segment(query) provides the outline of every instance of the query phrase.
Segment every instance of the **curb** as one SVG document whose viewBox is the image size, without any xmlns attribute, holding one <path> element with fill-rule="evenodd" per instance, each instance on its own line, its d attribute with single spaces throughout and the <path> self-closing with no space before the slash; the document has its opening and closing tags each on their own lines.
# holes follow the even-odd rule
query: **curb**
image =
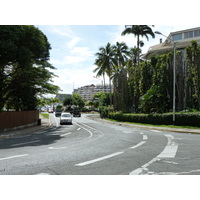
<svg viewBox="0 0 200 200">
<path fill-rule="evenodd" d="M 186 129 L 182 128 L 175 128 L 159 127 L 153 126 L 141 125 L 131 124 L 123 122 L 113 122 L 105 119 L 97 118 L 90 116 L 86 116 L 89 118 L 93 120 L 104 122 L 112 124 L 115 124 L 120 126 L 133 127 L 148 129 L 153 130 L 157 130 L 171 132 L 183 133 L 192 134 L 200 134 L 200 129 L 190 129 L 184 128 Z"/>
<path fill-rule="evenodd" d="M 0 139 L 6 139 L 21 135 L 26 135 L 40 131 L 42 131 L 52 127 L 52 125 L 49 121 L 48 123 L 42 123 L 39 127 L 38 125 L 26 128 L 18 129 L 11 131 L 4 132 L 0 133 Z"/>
</svg>

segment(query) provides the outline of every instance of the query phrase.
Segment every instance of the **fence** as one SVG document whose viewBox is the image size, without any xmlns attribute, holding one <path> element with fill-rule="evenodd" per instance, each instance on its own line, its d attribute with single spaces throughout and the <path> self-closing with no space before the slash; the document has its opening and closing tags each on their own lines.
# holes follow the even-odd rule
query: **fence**
<svg viewBox="0 0 200 200">
<path fill-rule="evenodd" d="M 13 111 L 9 112 L 0 112 L 0 130 L 8 129 L 21 126 L 30 124 L 35 123 L 37 123 L 39 118 L 39 111 L 37 110 L 33 110 L 35 111 L 21 111 L 17 112 Z"/>
</svg>

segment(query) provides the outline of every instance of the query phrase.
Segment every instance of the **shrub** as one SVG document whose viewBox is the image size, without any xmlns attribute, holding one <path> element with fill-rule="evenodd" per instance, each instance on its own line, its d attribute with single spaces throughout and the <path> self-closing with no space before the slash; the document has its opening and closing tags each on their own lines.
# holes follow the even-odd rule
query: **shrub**
<svg viewBox="0 0 200 200">
<path fill-rule="evenodd" d="M 148 124 L 159 125 L 172 125 L 173 123 L 173 113 L 157 114 L 131 114 L 113 113 L 109 113 L 108 116 L 110 119 L 119 120 L 117 121 L 131 122 Z M 192 112 L 190 113 L 176 113 L 175 118 L 175 125 L 184 126 L 191 126 L 200 127 L 200 113 L 198 112 Z"/>
<path fill-rule="evenodd" d="M 100 117 L 103 118 L 108 118 L 109 114 L 109 112 L 110 108 L 105 106 L 101 106 L 99 107 Z"/>
</svg>

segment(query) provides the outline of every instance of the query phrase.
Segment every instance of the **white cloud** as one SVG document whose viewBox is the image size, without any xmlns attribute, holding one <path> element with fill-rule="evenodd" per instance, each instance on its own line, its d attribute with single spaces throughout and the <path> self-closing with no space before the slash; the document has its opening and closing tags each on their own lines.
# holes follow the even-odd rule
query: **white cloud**
<svg viewBox="0 0 200 200">
<path fill-rule="evenodd" d="M 75 44 L 78 44 L 81 40 L 81 38 L 79 37 L 74 37 L 71 39 L 72 40 L 68 42 L 66 46 L 71 49 L 72 48 L 75 46 L 77 45 Z"/>
<path fill-rule="evenodd" d="M 72 30 L 69 26 L 65 26 L 61 25 L 63 26 L 49 26 L 51 32 L 58 34 L 58 35 L 66 37 L 71 38 L 74 36 L 74 32 Z"/>
</svg>

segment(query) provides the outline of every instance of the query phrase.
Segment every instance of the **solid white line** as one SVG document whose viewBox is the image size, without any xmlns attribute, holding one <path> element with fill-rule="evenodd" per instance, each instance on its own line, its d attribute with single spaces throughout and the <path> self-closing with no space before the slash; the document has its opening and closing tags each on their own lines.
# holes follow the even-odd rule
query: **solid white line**
<svg viewBox="0 0 200 200">
<path fill-rule="evenodd" d="M 29 144 L 39 142 L 42 140 L 36 140 L 34 141 L 33 141 L 21 143 L 11 145 L 12 147 L 17 146 L 24 145 L 25 144 Z"/>
<path fill-rule="evenodd" d="M 23 154 L 21 155 L 12 156 L 10 157 L 0 158 L 0 161 L 3 160 L 9 159 L 22 157 L 27 156 L 29 155 L 27 154 Z"/>
<path fill-rule="evenodd" d="M 74 165 L 76 166 L 83 166 L 91 164 L 97 162 L 110 158 L 124 153 L 125 152 L 118 152 L 102 157 L 92 160 L 77 164 Z"/>
<path fill-rule="evenodd" d="M 133 149 L 138 147 L 141 146 L 147 142 L 145 141 L 141 141 L 141 142 L 134 146 L 130 147 L 130 149 Z"/>
<path fill-rule="evenodd" d="M 93 135 L 93 133 L 89 130 L 85 128 L 77 123 L 75 121 L 75 125 L 76 123 L 77 125 L 85 130 L 90 133 L 90 136 L 87 138 L 91 138 Z M 80 130 L 80 129 L 81 128 L 77 129 Z"/>
</svg>

